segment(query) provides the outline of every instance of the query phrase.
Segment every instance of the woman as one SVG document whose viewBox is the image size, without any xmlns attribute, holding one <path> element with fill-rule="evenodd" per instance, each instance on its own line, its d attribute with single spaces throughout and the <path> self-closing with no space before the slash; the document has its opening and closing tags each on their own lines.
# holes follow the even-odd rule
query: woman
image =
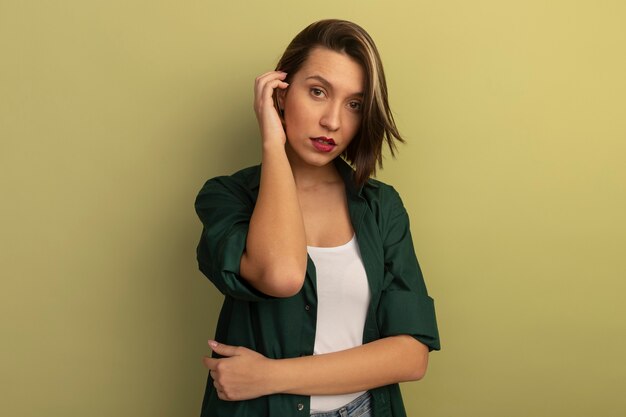
<svg viewBox="0 0 626 417">
<path fill-rule="evenodd" d="M 262 164 L 207 181 L 196 199 L 196 210 L 204 226 L 197 253 L 200 269 L 225 296 L 214 341 L 208 341 L 214 357 L 203 359 L 209 375 L 201 416 L 405 416 L 398 382 L 421 379 L 426 371 L 429 351 L 440 347 L 432 298 L 428 296 L 412 245 L 408 216 L 394 188 L 370 178 L 382 163 L 382 144 L 385 139 L 393 152 L 395 140 L 401 141 L 388 105 L 385 79 L 379 55 L 370 36 L 354 22 L 327 19 L 312 24 L 295 37 L 274 70 L 256 78 L 254 106 L 262 138 Z"/>
</svg>

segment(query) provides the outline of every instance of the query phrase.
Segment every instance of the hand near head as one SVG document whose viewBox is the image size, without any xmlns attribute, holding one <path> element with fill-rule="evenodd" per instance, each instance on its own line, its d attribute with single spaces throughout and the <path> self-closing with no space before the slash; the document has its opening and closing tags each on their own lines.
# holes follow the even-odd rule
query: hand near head
<svg viewBox="0 0 626 417">
<path fill-rule="evenodd" d="M 274 104 L 273 95 L 275 89 L 286 89 L 289 84 L 283 81 L 288 74 L 278 71 L 272 71 L 256 77 L 255 84 L 255 89 L 254 108 L 259 125 L 262 137 L 263 145 L 273 145 L 277 144 L 284 145 L 286 141 L 286 135 L 278 112 Z"/>
<path fill-rule="evenodd" d="M 218 359 L 206 356 L 203 358 L 204 366 L 208 368 L 219 398 L 228 401 L 237 401 L 251 399 L 270 394 L 268 381 L 269 369 L 272 360 L 252 350 L 242 347 L 230 346 L 213 341 L 209 341 L 209 345 L 212 350 L 223 357 Z"/>
</svg>

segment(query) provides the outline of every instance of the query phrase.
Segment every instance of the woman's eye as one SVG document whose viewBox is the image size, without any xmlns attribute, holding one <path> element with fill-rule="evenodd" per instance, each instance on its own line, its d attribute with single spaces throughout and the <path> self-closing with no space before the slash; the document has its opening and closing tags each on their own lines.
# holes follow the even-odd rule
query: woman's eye
<svg viewBox="0 0 626 417">
<path fill-rule="evenodd" d="M 321 89 L 317 88 L 311 88 L 311 94 L 316 97 L 321 97 L 325 94 L 324 93 Z"/>
<path fill-rule="evenodd" d="M 354 101 L 349 103 L 349 107 L 353 110 L 357 110 L 357 111 L 361 109 L 361 103 L 356 101 Z"/>
</svg>

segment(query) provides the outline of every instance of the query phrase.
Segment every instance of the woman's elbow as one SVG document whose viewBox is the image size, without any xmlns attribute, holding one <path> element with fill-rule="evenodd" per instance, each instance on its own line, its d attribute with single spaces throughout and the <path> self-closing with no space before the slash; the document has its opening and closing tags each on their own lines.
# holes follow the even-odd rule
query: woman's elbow
<svg viewBox="0 0 626 417">
<path fill-rule="evenodd" d="M 408 379 L 410 381 L 418 381 L 422 379 L 423 379 L 426 374 L 427 368 L 427 358 L 425 361 L 412 368 L 411 372 Z"/>
<path fill-rule="evenodd" d="M 269 295 L 281 298 L 285 298 L 293 296 L 300 292 L 304 282 L 306 271 L 294 266 L 293 268 L 279 268 L 267 271 L 264 273 L 263 280 L 265 288 L 264 291 Z"/>
<path fill-rule="evenodd" d="M 280 298 L 288 298 L 293 296 L 299 293 L 301 289 L 303 284 L 303 280 L 299 281 L 295 279 L 287 280 L 279 285 L 273 287 L 267 291 L 268 295 Z"/>
<path fill-rule="evenodd" d="M 429 355 L 429 350 L 427 346 L 411 337 L 411 356 L 413 359 L 407 368 L 407 376 L 406 374 L 407 381 L 418 381 L 424 378 L 427 371 Z"/>
<path fill-rule="evenodd" d="M 300 291 L 304 283 L 306 272 L 306 263 L 299 264 L 295 262 L 287 263 L 283 261 L 279 263 L 271 264 L 260 264 L 251 260 L 245 252 L 242 257 L 240 267 L 241 275 L 253 286 L 258 290 L 270 296 L 281 298 L 291 297 Z"/>
</svg>

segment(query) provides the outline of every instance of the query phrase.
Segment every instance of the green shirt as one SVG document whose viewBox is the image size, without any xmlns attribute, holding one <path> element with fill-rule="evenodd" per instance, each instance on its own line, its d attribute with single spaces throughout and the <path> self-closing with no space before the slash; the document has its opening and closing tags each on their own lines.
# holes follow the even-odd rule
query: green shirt
<svg viewBox="0 0 626 417">
<path fill-rule="evenodd" d="M 275 298 L 260 292 L 250 285 L 239 275 L 240 259 L 245 248 L 249 223 L 259 191 L 260 166 L 252 166 L 229 176 L 216 177 L 206 182 L 196 199 L 195 207 L 204 227 L 197 250 L 199 268 L 225 296 L 216 331 L 216 340 L 229 345 L 244 346 L 273 359 L 290 358 L 313 354 L 317 311 L 316 276 L 314 264 L 309 256 L 305 281 L 298 294 L 287 298 Z M 371 294 L 363 336 L 363 344 L 392 335 L 408 334 L 425 344 L 431 350 L 440 350 L 440 345 L 433 301 L 428 295 L 415 253 L 409 227 L 409 218 L 398 194 L 392 187 L 373 179 L 357 189 L 352 181 L 353 169 L 338 157 L 335 164 L 345 183 L 350 216 L 366 272 Z M 270 395 L 247 401 L 230 402 L 219 400 L 209 375 L 202 407 L 202 417 L 301 417 L 310 415 L 309 396 L 285 394 Z M 398 383 L 371 390 L 374 417 L 406 416 Z"/>
</svg>

